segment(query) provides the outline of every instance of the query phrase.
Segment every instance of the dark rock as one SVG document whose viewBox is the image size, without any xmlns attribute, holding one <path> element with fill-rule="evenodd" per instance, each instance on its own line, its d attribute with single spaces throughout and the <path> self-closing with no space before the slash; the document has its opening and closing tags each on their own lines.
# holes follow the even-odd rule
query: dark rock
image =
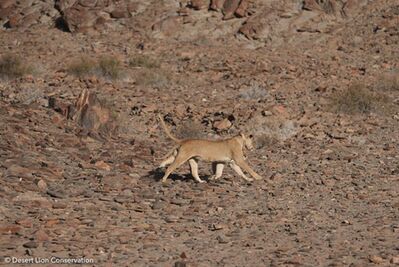
<svg viewBox="0 0 399 267">
<path fill-rule="evenodd" d="M 36 248 L 38 247 L 38 243 L 34 241 L 29 241 L 31 242 L 28 242 L 24 244 L 23 243 L 23 247 L 28 248 Z"/>
</svg>

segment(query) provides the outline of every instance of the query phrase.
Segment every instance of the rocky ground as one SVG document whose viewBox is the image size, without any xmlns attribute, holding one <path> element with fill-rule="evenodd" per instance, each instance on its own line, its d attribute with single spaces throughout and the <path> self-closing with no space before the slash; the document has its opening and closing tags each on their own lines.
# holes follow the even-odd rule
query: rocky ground
<svg viewBox="0 0 399 267">
<path fill-rule="evenodd" d="M 93 266 L 399 266 L 399 6 L 396 0 L 265 1 L 203 0 L 127 1 L 39 0 L 21 1 L 0 1 L 1 43 L 0 80 L 0 255 L 3 265 L 7 258 L 53 257 L 94 259 Z M 163 174 L 157 167 L 160 160 L 174 145 L 166 136 L 156 119 L 158 113 L 162 113 L 174 134 L 182 138 L 197 137 L 214 139 L 232 136 L 240 131 L 254 134 L 256 150 L 246 152 L 248 163 L 264 178 L 248 184 L 227 167 L 221 180 L 198 184 L 190 176 L 188 166 L 182 166 L 164 186 L 158 181 Z M 206 179 L 211 175 L 211 163 L 200 162 L 200 176 Z"/>
</svg>

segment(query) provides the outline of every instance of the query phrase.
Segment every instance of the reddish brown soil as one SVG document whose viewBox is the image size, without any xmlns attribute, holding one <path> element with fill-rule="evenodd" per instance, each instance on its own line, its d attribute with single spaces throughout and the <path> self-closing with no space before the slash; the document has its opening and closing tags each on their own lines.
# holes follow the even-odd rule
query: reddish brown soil
<svg viewBox="0 0 399 267">
<path fill-rule="evenodd" d="M 361 1 L 364 5 L 353 15 L 322 14 L 313 25 L 306 10 L 304 15 L 274 14 L 272 9 L 267 22 L 258 14 L 267 10 L 256 6 L 247 23 L 274 23 L 269 33 L 249 40 L 237 31 L 247 18 L 222 19 L 221 13 L 187 9 L 186 21 L 173 20 L 172 26 L 152 27 L 167 12 L 176 12 L 177 1 L 164 1 L 171 5 L 152 4 L 152 8 L 122 23 L 112 22 L 106 27 L 82 33 L 72 33 L 38 24 L 25 28 L 2 29 L 0 35 L 1 55 L 16 54 L 34 69 L 34 74 L 0 80 L 0 257 L 28 258 L 33 257 L 92 258 L 95 266 L 239 266 L 391 266 L 399 264 L 399 9 L 397 1 Z M 164 114 L 174 134 L 180 137 L 218 138 L 231 136 L 241 131 L 255 134 L 256 150 L 246 152 L 249 164 L 264 178 L 248 184 L 227 167 L 221 180 L 198 185 L 190 175 L 188 166 L 182 166 L 164 186 L 159 182 L 164 170 L 156 170 L 160 160 L 174 145 L 155 120 L 158 113 Z M 104 102 L 118 129 L 85 129 L 61 112 L 72 106 L 83 89 L 87 89 Z M 121 61 L 120 77 L 113 79 L 97 74 L 79 78 L 67 71 L 70 64 L 83 56 L 96 60 L 105 54 Z M 384 100 L 372 103 L 369 111 L 348 113 L 338 108 L 333 96 L 348 89 L 354 83 Z M 128 62 L 141 55 L 156 60 L 158 67 L 131 67 Z M 200 162 L 200 175 L 205 179 L 211 175 L 211 163 Z M 223 118 L 233 123 L 231 128 L 215 127 Z M 295 16 L 291 30 L 283 22 L 287 16 Z M 49 106 L 49 99 L 56 99 L 58 107 Z"/>
</svg>

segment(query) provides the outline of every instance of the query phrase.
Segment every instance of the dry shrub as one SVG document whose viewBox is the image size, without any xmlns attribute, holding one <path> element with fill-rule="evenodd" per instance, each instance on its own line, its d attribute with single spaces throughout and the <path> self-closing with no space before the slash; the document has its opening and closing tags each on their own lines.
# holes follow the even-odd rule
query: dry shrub
<svg viewBox="0 0 399 267">
<path fill-rule="evenodd" d="M 367 89 L 365 85 L 359 83 L 351 85 L 348 89 L 341 91 L 337 91 L 332 97 L 331 107 L 334 111 L 343 113 L 354 114 L 358 113 L 363 114 L 367 114 L 371 112 L 376 112 L 385 111 L 389 106 L 389 98 L 381 93 L 374 93 Z"/>
<path fill-rule="evenodd" d="M 0 62 L 0 77 L 2 78 L 9 79 L 21 77 L 25 75 L 30 74 L 33 72 L 32 66 L 29 65 L 22 61 L 19 57 L 12 54 L 6 54 L 1 57 Z"/>
<path fill-rule="evenodd" d="M 254 143 L 257 149 L 260 149 L 264 147 L 271 147 L 277 143 L 279 143 L 279 141 L 277 137 L 269 133 L 270 134 L 261 134 L 255 137 L 254 139 Z"/>
<path fill-rule="evenodd" d="M 98 61 L 93 60 L 84 56 L 71 63 L 68 68 L 68 72 L 80 78 L 92 75 L 102 76 L 106 78 L 113 79 L 117 79 L 121 77 L 121 65 L 120 61 L 110 56 L 105 56 L 101 57 Z"/>
<path fill-rule="evenodd" d="M 107 56 L 103 56 L 105 57 L 101 57 L 98 63 L 98 68 L 101 73 L 102 76 L 112 79 L 118 79 L 121 75 L 121 66 L 120 61 L 116 59 L 113 57 Z"/>
<path fill-rule="evenodd" d="M 137 74 L 136 81 L 138 85 L 146 86 L 150 86 L 158 88 L 168 87 L 170 79 L 170 74 L 167 72 L 160 69 L 142 69 L 144 70 L 138 72 Z"/>
<path fill-rule="evenodd" d="M 69 73 L 74 75 L 80 78 L 94 74 L 97 66 L 95 61 L 92 60 L 86 57 L 81 57 L 80 59 L 76 60 L 69 65 L 68 70 Z"/>
<path fill-rule="evenodd" d="M 204 130 L 199 122 L 187 121 L 188 122 L 183 122 L 181 126 L 178 127 L 177 131 L 177 135 L 183 139 L 197 139 L 204 138 L 203 134 L 204 132 Z"/>
<path fill-rule="evenodd" d="M 148 56 L 144 55 L 137 55 L 129 60 L 129 66 L 132 67 L 139 67 L 151 69 L 160 67 L 160 63 L 156 60 Z"/>
<path fill-rule="evenodd" d="M 376 85 L 376 89 L 383 91 L 399 91 L 399 71 L 394 71 L 392 72 L 383 74 L 378 80 Z"/>
<path fill-rule="evenodd" d="M 251 118 L 247 123 L 249 125 L 246 132 L 251 133 L 255 136 L 255 141 L 256 145 L 260 148 L 266 145 L 273 144 L 277 142 L 283 142 L 291 138 L 297 134 L 299 130 L 298 124 L 293 120 L 288 119 L 278 114 L 277 115 L 265 116 L 258 115 Z"/>
<path fill-rule="evenodd" d="M 241 90 L 240 91 L 239 96 L 244 99 L 249 100 L 249 99 L 258 100 L 262 100 L 266 99 L 269 95 L 269 94 L 265 87 L 257 83 L 252 83 L 251 85 Z"/>
</svg>

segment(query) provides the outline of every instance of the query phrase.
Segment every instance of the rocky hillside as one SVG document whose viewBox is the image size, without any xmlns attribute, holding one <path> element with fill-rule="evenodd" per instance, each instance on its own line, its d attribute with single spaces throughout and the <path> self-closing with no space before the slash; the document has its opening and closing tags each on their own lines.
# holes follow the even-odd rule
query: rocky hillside
<svg viewBox="0 0 399 267">
<path fill-rule="evenodd" d="M 2 0 L 0 4 L 0 146 L 0 260 L 58 257 L 62 259 L 92 259 L 91 266 L 399 266 L 399 5 L 396 0 L 267 0 L 155 0 L 151 1 L 83 0 Z M 264 179 L 247 183 L 226 166 L 221 180 L 198 184 L 190 177 L 188 163 L 177 170 L 165 186 L 159 182 L 164 170 L 156 169 L 162 158 L 175 144 L 165 135 L 156 118 L 161 113 L 176 136 L 183 138 L 226 138 L 241 132 L 253 134 L 256 149 L 246 152 L 248 162 Z M 212 173 L 211 164 L 201 161 L 199 173 L 206 181 Z"/>
</svg>

